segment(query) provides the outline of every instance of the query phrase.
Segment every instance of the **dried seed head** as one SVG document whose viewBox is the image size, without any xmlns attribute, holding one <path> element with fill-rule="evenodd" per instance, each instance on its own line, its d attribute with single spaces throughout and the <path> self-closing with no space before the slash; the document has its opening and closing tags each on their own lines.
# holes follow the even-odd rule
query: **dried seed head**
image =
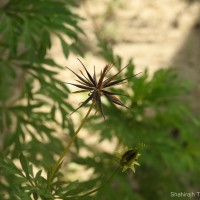
<svg viewBox="0 0 200 200">
<path fill-rule="evenodd" d="M 113 66 L 114 65 L 108 64 L 107 64 L 101 72 L 99 79 L 97 79 L 96 75 L 95 66 L 93 76 L 89 73 L 85 66 L 81 61 L 82 60 L 78 59 L 79 61 L 82 65 L 85 71 L 85 74 L 80 70 L 81 75 L 79 75 L 67 67 L 78 79 L 78 81 L 77 79 L 78 84 L 72 83 L 68 83 L 64 82 L 64 83 L 69 84 L 81 89 L 72 93 L 76 93 L 89 92 L 89 97 L 75 110 L 71 113 L 71 114 L 78 110 L 80 108 L 84 106 L 91 101 L 95 103 L 99 112 L 101 113 L 105 120 L 105 117 L 104 112 L 102 106 L 101 97 L 104 96 L 111 102 L 117 105 L 123 106 L 124 107 L 128 109 L 128 107 L 123 104 L 115 95 L 121 95 L 123 94 L 119 94 L 106 90 L 113 86 L 119 85 L 124 83 L 124 81 L 130 78 L 134 77 L 139 74 L 137 74 L 123 79 L 118 80 L 114 80 L 124 69 L 128 67 L 128 65 L 123 68 L 117 73 L 115 75 L 111 76 L 106 79 L 105 78 L 107 74 Z"/>
</svg>

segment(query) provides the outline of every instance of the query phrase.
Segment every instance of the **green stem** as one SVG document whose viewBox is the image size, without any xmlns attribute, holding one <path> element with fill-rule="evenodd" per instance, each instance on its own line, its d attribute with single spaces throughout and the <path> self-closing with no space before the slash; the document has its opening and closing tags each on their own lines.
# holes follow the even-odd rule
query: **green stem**
<svg viewBox="0 0 200 200">
<path fill-rule="evenodd" d="M 86 121 L 95 103 L 96 102 L 93 102 L 90 107 L 87 113 L 83 119 L 80 125 L 76 131 L 66 147 L 63 152 L 60 156 L 58 160 L 54 166 L 52 170 L 52 173 L 51 173 L 48 181 L 49 185 L 53 179 L 55 174 L 59 168 L 64 158 L 64 157 L 67 153 L 69 149 L 73 143 L 76 138 L 76 137 Z"/>
<path fill-rule="evenodd" d="M 116 173 L 120 167 L 120 166 L 116 168 L 111 175 L 111 176 L 108 177 L 108 180 L 107 178 L 103 184 L 102 184 L 97 188 L 86 193 L 82 195 L 76 196 L 73 198 L 78 198 L 81 197 L 87 196 L 98 191 L 104 187 L 112 178 Z M 71 197 L 72 199 L 73 197 Z"/>
</svg>

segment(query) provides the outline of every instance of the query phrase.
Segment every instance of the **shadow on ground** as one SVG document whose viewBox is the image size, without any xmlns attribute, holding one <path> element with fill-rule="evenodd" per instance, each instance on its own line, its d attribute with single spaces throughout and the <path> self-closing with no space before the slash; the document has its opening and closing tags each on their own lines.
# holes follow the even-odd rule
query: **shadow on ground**
<svg viewBox="0 0 200 200">
<path fill-rule="evenodd" d="M 196 20 L 184 42 L 180 48 L 172 59 L 170 66 L 172 66 L 178 68 L 180 75 L 181 76 L 186 80 L 191 80 L 194 85 L 192 90 L 191 93 L 191 97 L 188 98 L 191 100 L 191 106 L 194 111 L 196 114 L 200 114 L 200 106 L 199 102 L 200 98 L 200 14 L 199 15 Z M 200 13 L 200 9 L 199 12 Z"/>
</svg>

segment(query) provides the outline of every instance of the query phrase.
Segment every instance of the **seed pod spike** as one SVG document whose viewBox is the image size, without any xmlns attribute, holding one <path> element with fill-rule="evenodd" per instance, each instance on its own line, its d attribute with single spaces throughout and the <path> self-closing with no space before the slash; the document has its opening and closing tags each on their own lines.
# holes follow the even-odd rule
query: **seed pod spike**
<svg viewBox="0 0 200 200">
<path fill-rule="evenodd" d="M 83 103 L 70 114 L 71 115 L 79 109 L 84 106 L 91 100 L 92 100 L 92 99 L 94 95 L 94 91 Z"/>
<path fill-rule="evenodd" d="M 103 84 L 104 85 L 108 83 L 118 76 L 124 69 L 128 67 L 129 64 L 127 65 L 123 68 L 117 73 L 104 81 Z"/>
<path fill-rule="evenodd" d="M 123 94 L 115 93 L 105 90 L 100 90 L 107 94 L 112 95 L 116 95 L 129 97 L 131 96 Z"/>
<path fill-rule="evenodd" d="M 63 83 L 75 86 L 79 88 L 84 89 L 92 90 L 93 88 L 94 87 L 85 86 L 78 84 L 76 84 L 64 82 Z"/>
<path fill-rule="evenodd" d="M 89 92 L 91 90 L 85 90 L 87 89 L 83 90 L 80 90 L 72 92 L 72 93 L 76 93 Z"/>
<path fill-rule="evenodd" d="M 87 81 L 80 76 L 68 67 L 66 65 L 66 68 L 72 72 L 74 75 L 75 73 L 75 77 L 76 76 L 82 81 L 88 85 L 91 85 L 92 86 L 90 82 Z"/>
<path fill-rule="evenodd" d="M 84 68 L 87 74 L 89 79 L 91 82 L 92 83 L 95 85 L 95 83 L 93 79 L 92 78 L 92 77 L 88 71 L 85 66 L 79 58 L 77 58 Z"/>
<path fill-rule="evenodd" d="M 100 94 L 96 96 L 98 97 L 97 98 L 98 108 L 104 119 L 105 121 L 105 117 L 104 112 L 102 106 Z"/>
<path fill-rule="evenodd" d="M 104 85 L 104 88 L 109 87 L 114 85 L 119 84 L 119 83 L 134 77 L 140 74 L 141 72 L 140 73 L 133 75 L 123 79 L 114 81 L 112 82 L 109 81 L 108 83 Z"/>
<path fill-rule="evenodd" d="M 130 109 L 128 107 L 124 105 L 121 101 L 114 96 L 108 95 L 109 94 L 104 94 L 109 101 L 113 102 L 113 103 L 124 107 L 128 109 Z"/>
<path fill-rule="evenodd" d="M 96 85 L 97 85 L 97 81 L 96 74 L 95 66 L 94 65 L 94 70 L 93 79 Z"/>
</svg>

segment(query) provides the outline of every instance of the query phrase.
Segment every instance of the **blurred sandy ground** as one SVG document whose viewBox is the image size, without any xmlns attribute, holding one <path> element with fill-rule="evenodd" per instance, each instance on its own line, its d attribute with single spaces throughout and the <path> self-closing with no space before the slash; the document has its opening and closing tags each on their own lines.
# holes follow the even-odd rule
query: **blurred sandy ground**
<svg viewBox="0 0 200 200">
<path fill-rule="evenodd" d="M 90 0 L 80 1 L 80 7 L 76 12 L 81 16 L 86 19 L 79 24 L 87 35 L 82 38 L 92 51 L 86 52 L 85 57 L 81 59 L 89 69 L 93 69 L 94 64 L 98 68 L 102 67 L 106 64 L 104 60 L 96 55 L 97 50 L 98 52 L 97 43 L 94 33 L 94 25 L 91 16 L 100 28 L 105 37 L 113 42 L 114 52 L 122 57 L 125 63 L 132 57 L 136 67 L 136 73 L 148 68 L 151 74 L 156 70 L 160 68 L 173 67 L 179 67 L 181 76 L 194 81 L 196 86 L 192 94 L 195 97 L 200 97 L 200 47 L 200 1 L 180 0 L 102 0 L 98 1 Z M 54 39 L 53 46 L 49 53 L 60 65 L 67 66 L 76 71 L 82 67 L 76 58 L 78 56 L 71 53 L 68 60 L 63 55 L 60 43 L 55 37 Z M 60 73 L 60 77 L 62 81 L 66 81 L 74 80 L 74 75 L 70 72 L 65 70 Z M 91 139 L 86 142 L 93 144 L 97 144 L 98 138 L 92 137 L 83 131 L 79 135 L 79 137 Z M 78 106 L 82 98 L 72 94 L 69 100 L 73 103 L 74 107 Z M 105 141 L 101 146 L 104 150 L 113 151 L 113 145 Z M 200 110 L 198 102 L 193 105 L 194 110 Z M 81 155 L 85 156 L 87 153 L 82 150 Z M 85 176 L 88 174 L 84 172 Z"/>
<path fill-rule="evenodd" d="M 114 42 L 114 47 L 115 53 L 119 54 L 125 61 L 132 57 L 135 64 L 139 71 L 140 71 L 147 67 L 152 72 L 162 67 L 168 67 L 176 54 L 180 49 L 197 22 L 200 18 L 200 1 L 178 0 L 127 0 L 104 0 L 98 1 L 89 0 L 85 1 L 80 1 L 80 9 L 76 12 L 86 20 L 81 22 L 80 24 L 87 36 L 82 38 L 86 41 L 94 52 L 97 50 L 95 37 L 94 34 L 94 26 L 88 13 L 93 17 L 105 36 Z M 75 69 L 80 67 L 75 55 L 70 55 L 68 60 L 64 58 L 59 41 L 55 39 L 53 47 L 50 52 L 50 54 L 59 64 L 71 66 Z M 101 66 L 105 65 L 104 61 L 90 52 L 85 54 L 84 63 L 89 67 L 93 67 L 94 63 Z M 66 72 L 63 76 L 64 78 L 69 77 L 70 73 Z"/>
</svg>

